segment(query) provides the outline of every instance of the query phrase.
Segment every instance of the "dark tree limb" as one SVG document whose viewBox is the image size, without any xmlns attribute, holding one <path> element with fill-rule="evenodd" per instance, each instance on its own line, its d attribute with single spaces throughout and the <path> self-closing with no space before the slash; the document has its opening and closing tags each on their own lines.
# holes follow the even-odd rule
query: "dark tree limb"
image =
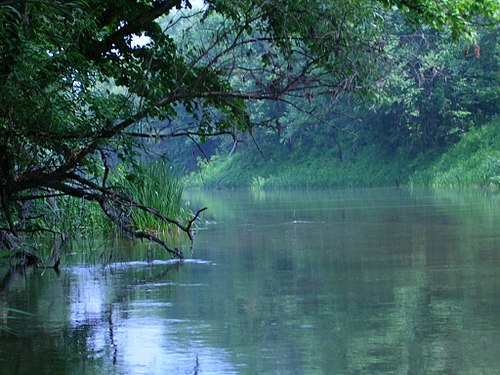
<svg viewBox="0 0 500 375">
<path fill-rule="evenodd" d="M 5 188 L 5 185 L 2 186 L 1 197 L 0 195 L 2 210 L 3 212 L 6 220 L 9 227 L 10 232 L 17 236 L 16 229 L 12 220 L 12 219 L 9 207 L 9 203 L 8 194 Z"/>
</svg>

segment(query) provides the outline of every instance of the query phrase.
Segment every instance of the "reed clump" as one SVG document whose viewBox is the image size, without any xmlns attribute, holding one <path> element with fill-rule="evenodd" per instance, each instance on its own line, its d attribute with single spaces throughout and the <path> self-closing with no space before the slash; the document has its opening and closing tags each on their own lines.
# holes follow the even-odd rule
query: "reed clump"
<svg viewBox="0 0 500 375">
<path fill-rule="evenodd" d="M 121 183 L 124 189 L 136 202 L 140 202 L 141 204 L 155 209 L 163 215 L 172 219 L 181 221 L 189 216 L 189 210 L 182 206 L 182 197 L 184 185 L 181 179 L 174 174 L 170 165 L 163 161 L 144 161 L 136 164 L 134 168 L 127 173 Z M 131 220 L 136 230 L 140 230 L 150 232 L 155 235 L 169 235 L 175 232 L 178 228 L 159 219 L 148 212 L 138 209 L 131 210 Z"/>
</svg>

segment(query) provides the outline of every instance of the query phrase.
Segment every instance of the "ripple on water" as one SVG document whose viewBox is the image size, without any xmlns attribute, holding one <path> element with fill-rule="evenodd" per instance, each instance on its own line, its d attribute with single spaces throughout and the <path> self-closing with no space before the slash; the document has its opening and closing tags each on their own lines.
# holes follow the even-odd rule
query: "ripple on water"
<svg viewBox="0 0 500 375">
<path fill-rule="evenodd" d="M 187 264 L 211 265 L 215 265 L 215 263 L 211 261 L 200 259 L 185 259 L 181 260 L 177 259 L 170 259 L 168 260 L 160 260 L 142 261 L 138 261 L 118 262 L 109 264 L 109 267 L 118 268 L 124 268 L 146 266 L 158 266 L 164 265 Z"/>
</svg>

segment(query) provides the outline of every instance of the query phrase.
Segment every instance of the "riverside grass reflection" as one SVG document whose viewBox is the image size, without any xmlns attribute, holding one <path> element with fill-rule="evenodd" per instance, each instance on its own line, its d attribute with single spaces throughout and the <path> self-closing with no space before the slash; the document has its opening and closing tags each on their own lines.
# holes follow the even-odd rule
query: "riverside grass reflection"
<svg viewBox="0 0 500 375">
<path fill-rule="evenodd" d="M 195 258 L 181 262 L 164 259 L 149 260 L 144 249 L 121 259 L 114 256 L 104 265 L 83 263 L 74 256 L 58 276 L 53 272 L 32 269 L 12 282 L 7 293 L 0 294 L 2 305 L 33 312 L 36 316 L 8 322 L 8 326 L 20 332 L 18 337 L 0 332 L 0 372 L 11 374 L 46 373 L 73 374 L 207 374 L 376 374 L 430 374 L 434 373 L 489 374 L 500 368 L 500 355 L 497 343 L 500 332 L 500 282 L 496 276 L 500 261 L 498 250 L 500 215 L 499 197 L 478 190 L 450 191 L 420 191 L 372 189 L 360 191 L 267 193 L 263 196 L 232 192 L 193 193 L 185 198 L 210 207 L 203 230 L 199 231 L 195 243 Z"/>
</svg>

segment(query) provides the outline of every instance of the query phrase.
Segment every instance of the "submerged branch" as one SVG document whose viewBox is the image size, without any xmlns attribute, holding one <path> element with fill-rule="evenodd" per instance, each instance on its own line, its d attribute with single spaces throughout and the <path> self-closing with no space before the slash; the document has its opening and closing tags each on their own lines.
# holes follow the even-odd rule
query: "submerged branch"
<svg viewBox="0 0 500 375">
<path fill-rule="evenodd" d="M 170 253 L 180 259 L 184 259 L 184 255 L 180 250 L 176 248 L 172 248 L 164 241 L 160 239 L 156 236 L 148 232 L 144 231 L 138 231 L 134 230 L 127 225 L 123 220 L 115 215 L 106 204 L 104 200 L 100 200 L 99 203 L 101 208 L 106 215 L 113 223 L 119 227 L 122 232 L 134 238 L 147 239 L 156 243 L 160 245 L 164 248 Z"/>
</svg>

